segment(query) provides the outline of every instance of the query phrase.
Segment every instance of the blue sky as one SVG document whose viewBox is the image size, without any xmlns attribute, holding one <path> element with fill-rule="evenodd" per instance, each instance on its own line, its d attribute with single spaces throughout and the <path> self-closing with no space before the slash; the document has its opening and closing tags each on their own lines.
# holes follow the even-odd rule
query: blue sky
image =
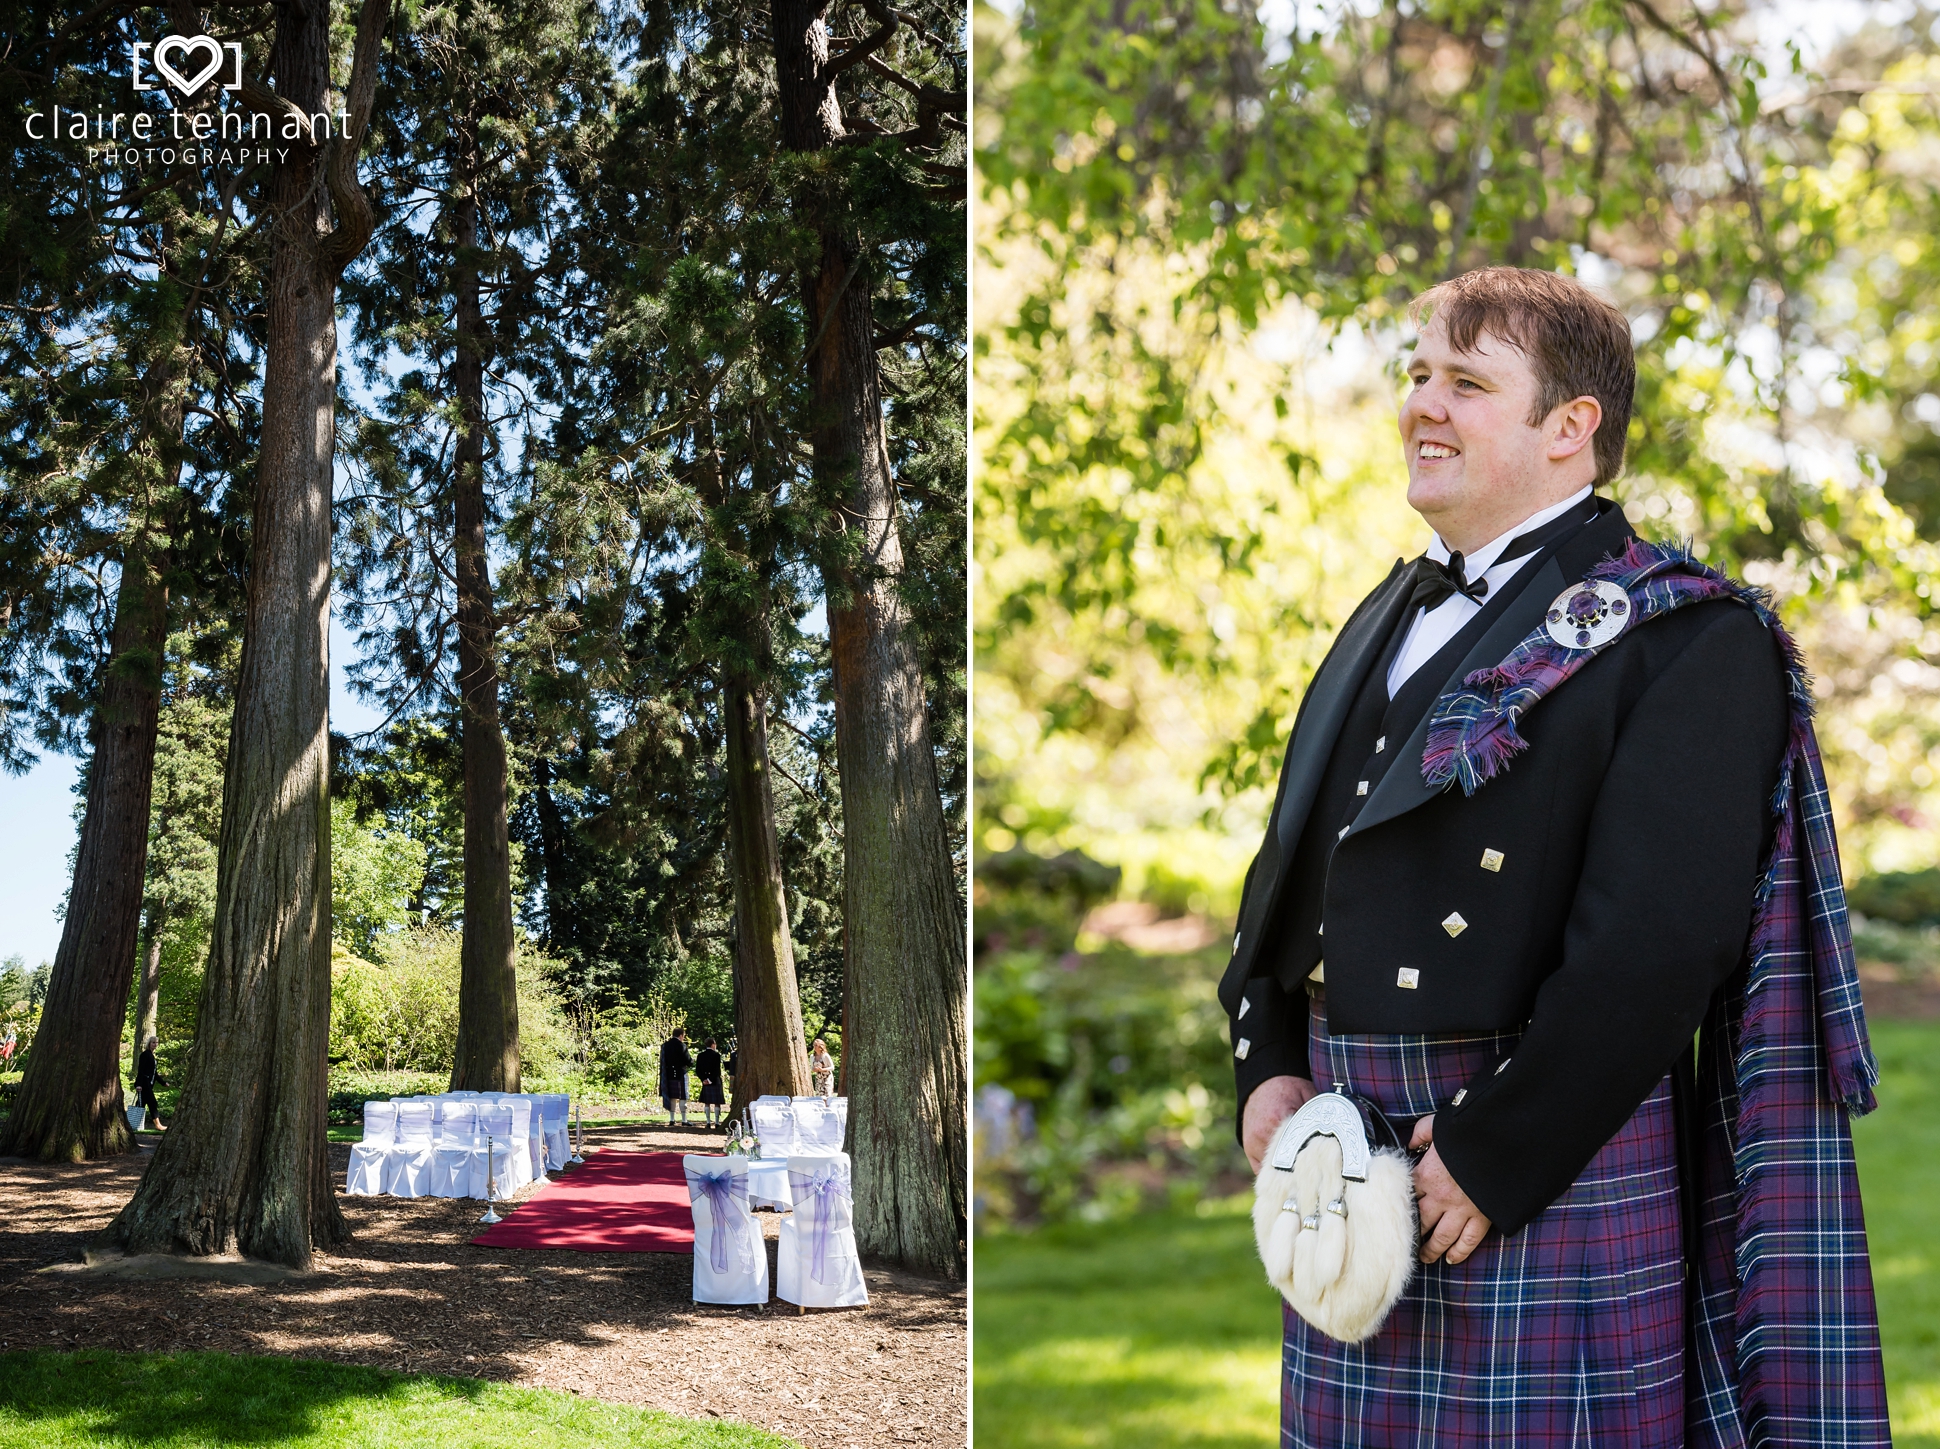
<svg viewBox="0 0 1940 1449">
<path fill-rule="evenodd" d="M 55 914 L 69 887 L 68 856 L 74 845 L 77 825 L 73 815 L 77 761 L 65 756 L 43 755 L 40 763 L 25 776 L 0 776 L 0 959 L 19 953 L 30 966 L 54 959 L 62 924 Z M 353 698 L 346 684 L 343 664 L 354 657 L 354 646 L 342 626 L 332 619 L 331 719 L 334 730 L 355 733 L 376 725 L 383 715 Z"/>
</svg>

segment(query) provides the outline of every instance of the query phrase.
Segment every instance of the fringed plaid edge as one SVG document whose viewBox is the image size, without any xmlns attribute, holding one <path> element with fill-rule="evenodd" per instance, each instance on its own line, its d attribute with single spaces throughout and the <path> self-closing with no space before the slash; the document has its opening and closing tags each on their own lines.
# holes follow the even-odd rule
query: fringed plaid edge
<svg viewBox="0 0 1940 1449">
<path fill-rule="evenodd" d="M 1617 638 L 1595 650 L 1561 647 L 1538 627 L 1497 666 L 1473 673 L 1435 705 L 1423 761 L 1424 780 L 1440 789 L 1457 782 L 1471 796 L 1527 746 L 1517 724 L 1539 702 L 1596 655 L 1651 619 L 1704 599 L 1729 598 L 1750 608 L 1778 640 L 1785 663 L 1790 717 L 1787 749 L 1771 804 L 1776 822 L 1773 846 L 1756 888 L 1747 962 L 1715 999 L 1704 1025 L 1699 1080 L 1705 1126 L 1699 1151 L 1700 1249 L 1691 1304 L 1690 1427 L 1694 1441 L 1710 1445 L 1860 1446 L 1890 1444 L 1874 1298 L 1849 1120 L 1873 1109 L 1878 1072 L 1866 1032 L 1829 798 L 1812 722 L 1813 698 L 1802 654 L 1777 617 L 1770 595 L 1698 562 L 1690 547 L 1633 540 L 1623 554 L 1599 563 L 1585 579 L 1614 581 L 1632 601 L 1631 622 Z"/>
</svg>

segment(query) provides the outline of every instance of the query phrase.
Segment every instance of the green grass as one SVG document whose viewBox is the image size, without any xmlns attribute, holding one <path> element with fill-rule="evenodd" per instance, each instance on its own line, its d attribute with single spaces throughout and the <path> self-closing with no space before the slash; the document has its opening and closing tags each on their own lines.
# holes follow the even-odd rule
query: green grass
<svg viewBox="0 0 1940 1449">
<path fill-rule="evenodd" d="M 1192 1212 L 1154 1213 L 1115 1226 L 1064 1226 L 1025 1237 L 980 1239 L 975 1258 L 975 1424 L 979 1449 L 1084 1449 L 1136 1445 L 1143 1449 L 1258 1449 L 1277 1442 L 1279 1299 L 1265 1283 L 1255 1257 L 1244 1199 Z M 1940 1449 L 1940 1244 L 1932 1230 L 1940 1197 L 1940 1024 L 1881 1021 L 1871 1026 L 1882 1069 L 1879 1111 L 1856 1125 L 1855 1134 L 1879 1302 L 1895 1443 L 1902 1449 Z"/>
<path fill-rule="evenodd" d="M 1278 1296 L 1266 1283 L 1255 1256 L 1243 1199 L 1201 1217 L 1189 1212 L 1150 1214 L 1107 1226 L 1064 1225 L 1023 1238 L 981 1239 L 975 1257 L 975 1442 L 990 1449 L 1061 1449 L 1133 1445 L 1143 1449 L 1254 1449 L 1277 1442 Z"/>
<path fill-rule="evenodd" d="M 1936 1203 L 1940 1203 L 1940 1022 L 1876 1021 L 1870 1027 L 1882 1071 L 1879 1111 L 1855 1124 L 1855 1137 L 1881 1321 L 1894 1442 L 1901 1449 L 1940 1449 L 1940 1244 L 1935 1240 Z"/>
<path fill-rule="evenodd" d="M 206 1446 L 313 1446 L 324 1449 L 482 1449 L 488 1446 L 626 1446 L 630 1449 L 788 1449 L 794 1442 L 742 1424 L 691 1420 L 652 1410 L 606 1404 L 554 1391 L 516 1388 L 482 1381 L 398 1374 L 339 1364 L 213 1353 L 141 1354 L 84 1351 L 73 1353 L 19 1352 L 0 1354 L 0 1442 L 49 1449 L 85 1445 L 92 1449 L 202 1449 Z"/>
</svg>

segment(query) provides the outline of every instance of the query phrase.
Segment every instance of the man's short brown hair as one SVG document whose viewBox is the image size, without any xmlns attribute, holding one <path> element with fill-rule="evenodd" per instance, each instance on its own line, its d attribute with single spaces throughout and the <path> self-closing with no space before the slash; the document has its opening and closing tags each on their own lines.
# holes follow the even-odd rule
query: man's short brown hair
<svg viewBox="0 0 1940 1449">
<path fill-rule="evenodd" d="M 1431 288 L 1412 301 L 1408 316 L 1420 328 L 1432 318 L 1440 322 L 1453 349 L 1471 352 L 1484 331 L 1516 347 L 1528 358 L 1538 384 L 1538 398 L 1529 424 L 1538 425 L 1556 408 L 1579 396 L 1593 396 L 1601 405 L 1602 417 L 1593 439 L 1598 485 L 1609 482 L 1621 473 L 1635 384 L 1635 361 L 1628 320 L 1620 311 L 1574 278 L 1539 270 L 1502 266 L 1474 270 Z"/>
</svg>

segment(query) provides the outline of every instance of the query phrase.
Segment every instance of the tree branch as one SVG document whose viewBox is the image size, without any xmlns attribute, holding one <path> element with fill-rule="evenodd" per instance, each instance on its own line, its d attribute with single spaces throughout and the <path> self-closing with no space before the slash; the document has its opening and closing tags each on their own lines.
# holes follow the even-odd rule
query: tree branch
<svg viewBox="0 0 1940 1449">
<path fill-rule="evenodd" d="M 823 79 L 830 81 L 849 68 L 866 60 L 891 38 L 900 25 L 898 15 L 879 0 L 860 0 L 863 7 L 878 23 L 881 28 L 850 46 L 839 55 L 832 58 L 823 72 Z"/>
<path fill-rule="evenodd" d="M 364 0 L 357 24 L 352 71 L 346 99 L 347 122 L 344 135 L 334 140 L 328 148 L 325 176 L 337 214 L 336 226 L 323 245 L 325 261 L 339 274 L 369 241 L 374 229 L 374 216 L 370 201 L 357 180 L 356 162 L 373 110 L 380 48 L 390 12 L 390 0 Z"/>
</svg>

